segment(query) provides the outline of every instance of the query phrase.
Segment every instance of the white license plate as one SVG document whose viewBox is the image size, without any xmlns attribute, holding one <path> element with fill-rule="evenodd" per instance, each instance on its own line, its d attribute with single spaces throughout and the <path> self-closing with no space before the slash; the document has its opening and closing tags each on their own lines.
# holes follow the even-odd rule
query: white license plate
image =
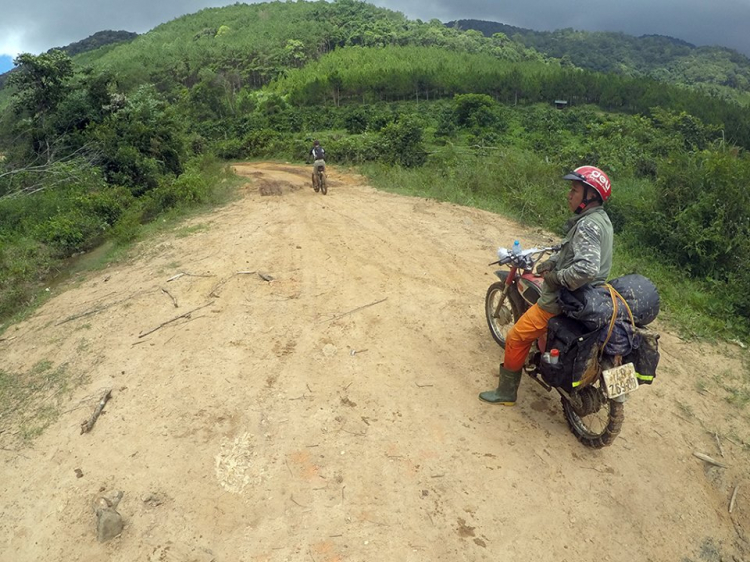
<svg viewBox="0 0 750 562">
<path fill-rule="evenodd" d="M 639 385 L 637 380 L 634 365 L 629 363 L 603 371 L 603 376 L 606 388 L 607 395 L 610 399 L 618 397 L 633 391 L 637 389 Z"/>
</svg>

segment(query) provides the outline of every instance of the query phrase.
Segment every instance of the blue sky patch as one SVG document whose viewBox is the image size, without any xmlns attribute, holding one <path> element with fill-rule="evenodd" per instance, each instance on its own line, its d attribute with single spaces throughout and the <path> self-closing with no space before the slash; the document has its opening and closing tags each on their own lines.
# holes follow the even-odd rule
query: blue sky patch
<svg viewBox="0 0 750 562">
<path fill-rule="evenodd" d="M 0 55 L 0 73 L 8 72 L 13 66 L 12 61 L 13 57 L 6 55 Z"/>
</svg>

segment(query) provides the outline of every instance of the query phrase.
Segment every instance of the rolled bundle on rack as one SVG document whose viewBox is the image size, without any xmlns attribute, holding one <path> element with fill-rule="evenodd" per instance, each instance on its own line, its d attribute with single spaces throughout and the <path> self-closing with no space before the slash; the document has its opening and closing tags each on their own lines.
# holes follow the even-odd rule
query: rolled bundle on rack
<svg viewBox="0 0 750 562">
<path fill-rule="evenodd" d="M 611 280 L 610 283 L 625 300 L 627 302 L 634 317 L 635 323 L 640 326 L 644 326 L 652 322 L 658 315 L 660 307 L 660 300 L 657 288 L 650 280 L 642 275 L 636 274 L 630 274 Z"/>
</svg>

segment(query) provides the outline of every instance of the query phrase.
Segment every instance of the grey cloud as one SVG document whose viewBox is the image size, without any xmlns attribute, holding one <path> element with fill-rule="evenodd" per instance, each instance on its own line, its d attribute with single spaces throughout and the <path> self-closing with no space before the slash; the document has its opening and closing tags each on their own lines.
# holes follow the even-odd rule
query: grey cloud
<svg viewBox="0 0 750 562">
<path fill-rule="evenodd" d="M 668 35 L 698 45 L 719 45 L 733 48 L 750 56 L 750 4 L 745 0 L 640 0 L 625 2 L 621 0 L 583 0 L 573 3 L 554 0 L 526 0 L 514 2 L 471 0 L 438 0 L 428 3 L 421 0 L 375 0 L 375 4 L 402 12 L 408 16 L 429 19 L 436 17 L 444 21 L 460 19 L 482 19 L 542 31 L 569 28 L 590 31 L 618 31 L 637 36 L 648 34 Z"/>
<path fill-rule="evenodd" d="M 0 53 L 19 50 L 24 52 L 39 53 L 51 48 L 66 45 L 85 38 L 100 30 L 123 30 L 144 33 L 160 24 L 185 14 L 195 12 L 204 8 L 230 4 L 234 2 L 215 0 L 131 0 L 127 2 L 120 0 L 21 0 L 0 8 Z"/>
</svg>

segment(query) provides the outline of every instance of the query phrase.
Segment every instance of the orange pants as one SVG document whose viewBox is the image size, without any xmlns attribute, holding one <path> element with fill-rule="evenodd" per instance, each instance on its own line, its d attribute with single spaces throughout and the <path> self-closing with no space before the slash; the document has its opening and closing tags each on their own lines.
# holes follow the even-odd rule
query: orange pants
<svg viewBox="0 0 750 562">
<path fill-rule="evenodd" d="M 545 311 L 535 304 L 524 313 L 510 330 L 506 338 L 504 362 L 504 368 L 510 371 L 520 371 L 524 366 L 533 342 L 546 332 L 548 320 L 556 315 Z"/>
</svg>

